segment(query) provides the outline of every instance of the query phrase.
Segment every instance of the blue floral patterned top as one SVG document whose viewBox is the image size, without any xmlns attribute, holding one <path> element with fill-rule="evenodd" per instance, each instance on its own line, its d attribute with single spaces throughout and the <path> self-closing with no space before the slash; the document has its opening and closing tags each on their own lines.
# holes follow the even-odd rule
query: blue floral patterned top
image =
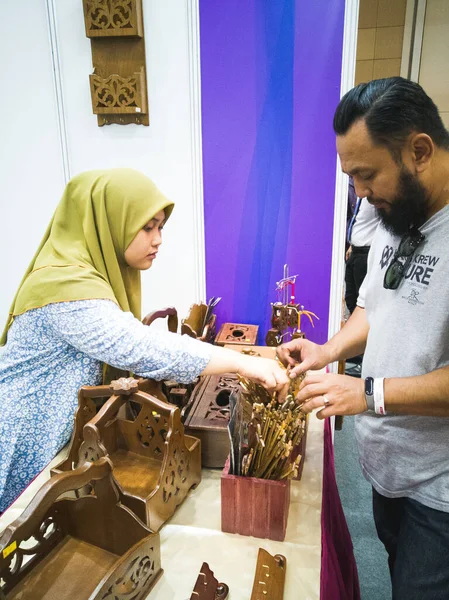
<svg viewBox="0 0 449 600">
<path fill-rule="evenodd" d="M 172 333 L 157 332 L 143 325 L 129 313 L 125 313 L 110 300 L 87 300 L 51 304 L 16 317 L 9 331 L 7 343 L 0 355 L 0 512 L 4 511 L 70 439 L 79 388 L 84 385 L 96 385 L 101 382 L 102 362 L 134 373 L 139 376 L 160 380 L 171 379 L 184 383 L 194 380 L 205 368 L 210 358 L 210 345 Z"/>
</svg>

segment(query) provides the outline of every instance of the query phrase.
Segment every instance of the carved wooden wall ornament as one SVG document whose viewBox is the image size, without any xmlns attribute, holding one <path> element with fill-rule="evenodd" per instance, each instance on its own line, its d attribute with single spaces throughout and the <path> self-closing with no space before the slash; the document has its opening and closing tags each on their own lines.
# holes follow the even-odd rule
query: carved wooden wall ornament
<svg viewBox="0 0 449 600">
<path fill-rule="evenodd" d="M 109 36 L 132 36 L 143 37 L 143 30 L 142 7 L 141 1 L 137 0 L 84 0 L 83 4 L 86 30 L 86 36 L 90 38 Z"/>
<path fill-rule="evenodd" d="M 101 126 L 112 123 L 149 125 L 144 33 L 142 7 L 142 0 L 83 0 L 86 34 L 91 40 L 92 59 L 94 70 L 90 77 L 90 86 L 93 112 L 98 115 L 98 125 Z"/>
</svg>

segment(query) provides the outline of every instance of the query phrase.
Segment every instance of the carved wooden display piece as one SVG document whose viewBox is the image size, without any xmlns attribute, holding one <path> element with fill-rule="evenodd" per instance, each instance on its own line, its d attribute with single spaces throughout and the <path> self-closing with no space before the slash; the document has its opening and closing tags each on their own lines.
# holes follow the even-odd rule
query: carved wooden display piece
<svg viewBox="0 0 449 600">
<path fill-rule="evenodd" d="M 123 379 L 112 383 L 113 394 L 95 416 L 92 409 L 89 414 L 92 418 L 84 426 L 81 437 L 74 434 L 67 459 L 52 470 L 52 474 L 69 470 L 87 461 L 96 461 L 107 455 L 112 462 L 114 479 L 123 493 L 123 503 L 127 506 L 154 531 L 158 530 L 165 521 L 172 516 L 178 505 L 182 503 L 189 490 L 201 481 L 201 449 L 199 440 L 185 434 L 180 418 L 180 412 L 177 407 L 167 404 L 146 393 L 136 389 L 136 381 L 132 379 Z M 104 386 L 81 388 L 80 397 L 86 396 L 92 401 L 105 395 Z M 137 407 L 137 416 L 133 421 L 130 409 L 131 404 Z M 77 417 L 82 421 L 85 417 L 78 408 Z M 78 433 L 80 428 L 77 424 L 75 428 Z"/>
<path fill-rule="evenodd" d="M 98 125 L 101 126 L 112 123 L 149 125 L 143 19 L 142 10 L 142 0 L 83 0 L 83 4 L 86 34 L 91 40 L 92 60 L 94 71 L 90 76 L 90 84 L 93 112 L 98 115 Z"/>
<path fill-rule="evenodd" d="M 181 334 L 185 335 L 207 342 L 213 342 L 215 337 L 216 315 L 208 310 L 208 305 L 204 303 L 194 304 L 190 307 L 189 315 L 181 321 Z"/>
<path fill-rule="evenodd" d="M 284 596 L 284 591 L 287 563 L 285 556 L 278 554 L 273 556 L 265 550 L 260 547 L 257 561 L 255 577 L 251 596 L 251 600 L 282 600 Z"/>
<path fill-rule="evenodd" d="M 193 591 L 190 600 L 226 600 L 228 597 L 229 589 L 227 585 L 223 583 L 219 583 L 210 569 L 208 563 L 204 562 L 202 566 Z"/>
<path fill-rule="evenodd" d="M 235 345 L 252 346 L 256 345 L 259 326 L 255 325 L 240 324 L 234 323 L 224 323 L 221 327 L 219 332 L 215 339 L 215 344 L 220 346 L 229 345 Z"/>
<path fill-rule="evenodd" d="M 33 600 L 39 598 L 50 600 L 139 600 L 145 598 L 162 573 L 160 558 L 160 546 L 159 535 L 151 532 L 122 502 L 123 496 L 112 481 L 110 460 L 103 458 L 94 464 L 86 464 L 73 471 L 55 476 L 44 484 L 20 517 L 6 528 L 0 538 L 0 597 L 10 600 Z M 78 490 L 90 484 L 91 495 L 77 498 L 66 496 L 69 491 Z"/>
<path fill-rule="evenodd" d="M 222 468 L 229 453 L 229 439 L 227 429 L 229 418 L 229 401 L 231 392 L 239 387 L 239 383 L 235 374 L 229 373 L 221 375 L 216 375 L 203 377 L 191 397 L 190 402 L 185 412 L 185 426 L 186 432 L 201 439 L 202 466 L 212 468 Z"/>
<path fill-rule="evenodd" d="M 290 478 L 278 481 L 243 476 L 229 475 L 229 469 L 230 463 L 228 458 L 221 476 L 221 529 L 225 532 L 270 539 L 280 541 L 284 540 L 286 531 L 290 501 Z"/>
</svg>

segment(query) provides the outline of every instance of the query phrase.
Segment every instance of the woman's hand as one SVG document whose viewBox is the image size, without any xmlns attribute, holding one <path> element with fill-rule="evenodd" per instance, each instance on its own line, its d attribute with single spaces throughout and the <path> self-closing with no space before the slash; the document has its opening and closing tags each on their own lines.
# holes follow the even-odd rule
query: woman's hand
<svg viewBox="0 0 449 600">
<path fill-rule="evenodd" d="M 286 372 L 275 360 L 266 358 L 247 356 L 240 354 L 242 360 L 239 369 L 239 374 L 260 384 L 269 391 L 278 391 L 278 401 L 283 402 L 287 394 L 289 385 L 289 378 Z"/>
<path fill-rule="evenodd" d="M 327 345 L 319 345 L 305 339 L 296 339 L 278 347 L 276 353 L 279 359 L 286 367 L 290 367 L 289 374 L 293 378 L 309 370 L 318 370 L 323 368 L 333 360 L 326 346 Z"/>
</svg>

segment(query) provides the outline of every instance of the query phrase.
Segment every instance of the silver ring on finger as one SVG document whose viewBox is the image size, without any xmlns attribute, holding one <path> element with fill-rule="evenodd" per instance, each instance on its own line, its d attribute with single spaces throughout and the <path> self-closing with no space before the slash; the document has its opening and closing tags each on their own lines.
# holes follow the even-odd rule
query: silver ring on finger
<svg viewBox="0 0 449 600">
<path fill-rule="evenodd" d="M 330 402 L 327 396 L 325 395 L 323 395 L 324 407 L 327 407 L 330 403 Z"/>
</svg>

